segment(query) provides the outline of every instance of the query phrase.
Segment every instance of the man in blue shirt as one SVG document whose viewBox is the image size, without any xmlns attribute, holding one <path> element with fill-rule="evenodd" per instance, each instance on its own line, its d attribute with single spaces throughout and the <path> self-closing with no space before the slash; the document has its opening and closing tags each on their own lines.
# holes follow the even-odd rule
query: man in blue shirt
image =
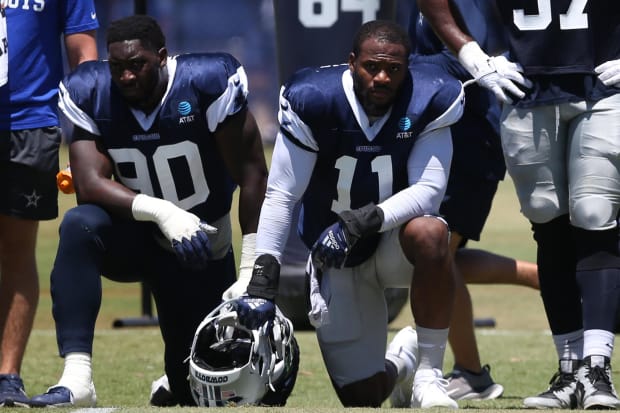
<svg viewBox="0 0 620 413">
<path fill-rule="evenodd" d="M 11 1 L 6 8 L 8 37 L 10 41 L 8 84 L 0 89 L 0 174 L 4 181 L 0 207 L 0 322 L 2 330 L 0 342 L 0 406 L 25 405 L 28 401 L 20 375 L 22 361 L 37 307 L 39 294 L 38 277 L 35 258 L 35 247 L 39 220 L 55 219 L 58 215 L 57 194 L 55 175 L 58 170 L 58 153 L 61 137 L 56 109 L 57 85 L 63 74 L 63 62 L 59 37 L 63 35 L 69 67 L 74 68 L 81 62 L 97 58 L 95 35 L 98 23 L 93 0 L 57 0 L 43 2 Z"/>
</svg>

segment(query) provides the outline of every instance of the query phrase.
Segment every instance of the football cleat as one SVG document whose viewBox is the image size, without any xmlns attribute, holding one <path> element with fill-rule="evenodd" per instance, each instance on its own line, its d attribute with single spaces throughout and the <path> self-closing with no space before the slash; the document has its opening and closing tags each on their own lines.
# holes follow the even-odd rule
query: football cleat
<svg viewBox="0 0 620 413">
<path fill-rule="evenodd" d="M 28 407 L 29 399 L 25 392 L 23 382 L 19 375 L 15 374 L 0 374 L 0 407 L 11 407 L 15 406 L 20 407 Z"/>
<path fill-rule="evenodd" d="M 91 381 L 90 385 L 85 394 L 78 398 L 74 397 L 73 393 L 69 388 L 62 386 L 54 386 L 49 388 L 46 393 L 45 393 L 32 397 L 30 401 L 30 406 L 35 407 L 96 407 L 96 395 L 94 387 Z"/>
<path fill-rule="evenodd" d="M 416 408 L 435 408 L 440 407 L 458 409 L 458 403 L 448 395 L 446 388 L 449 382 L 443 376 L 441 370 L 435 368 L 433 369 L 418 369 L 414 376 L 413 394 L 411 407 Z"/>
<path fill-rule="evenodd" d="M 620 401 L 612 383 L 612 379 L 610 361 L 609 357 L 593 355 L 585 358 L 576 373 L 578 393 L 580 397 L 583 409 L 620 409 Z"/>
<path fill-rule="evenodd" d="M 162 407 L 167 407 L 176 405 L 177 403 L 171 391 L 167 375 L 163 375 L 158 379 L 152 382 L 150 395 L 149 402 L 151 406 Z"/>
<path fill-rule="evenodd" d="M 552 377 L 549 383 L 550 385 L 548 389 L 536 396 L 527 397 L 524 401 L 525 408 L 548 409 L 573 409 L 578 407 L 578 403 L 576 370 L 579 362 L 575 360 L 560 360 L 560 367 Z"/>
<path fill-rule="evenodd" d="M 450 373 L 445 377 L 448 381 L 447 390 L 449 396 L 455 400 L 489 400 L 497 398 L 502 395 L 504 390 L 503 386 L 494 382 L 490 375 L 490 365 L 483 365 L 482 370 L 479 374 L 473 373 L 457 365 L 455 365 Z"/>
<path fill-rule="evenodd" d="M 394 337 L 388 346 L 386 354 L 386 359 L 398 358 L 403 362 L 406 367 L 406 373 L 404 378 L 396 383 L 390 397 L 391 407 L 410 407 L 413 388 L 413 381 L 417 364 L 417 353 L 418 349 L 417 340 L 417 333 L 412 327 L 408 326 L 399 331 Z"/>
</svg>

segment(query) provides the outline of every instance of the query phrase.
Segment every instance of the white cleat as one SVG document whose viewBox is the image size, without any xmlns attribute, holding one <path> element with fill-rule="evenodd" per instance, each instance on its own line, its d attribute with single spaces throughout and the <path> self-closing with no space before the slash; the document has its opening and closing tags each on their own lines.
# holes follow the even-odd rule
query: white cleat
<svg viewBox="0 0 620 413">
<path fill-rule="evenodd" d="M 397 358 L 403 361 L 406 367 L 406 376 L 401 381 L 397 382 L 389 398 L 392 407 L 399 408 L 406 407 L 410 408 L 413 388 L 413 381 L 417 364 L 417 353 L 418 349 L 417 334 L 413 327 L 408 326 L 398 332 L 388 346 L 386 354 L 386 359 Z"/>
<path fill-rule="evenodd" d="M 447 390 L 448 381 L 443 378 L 442 370 L 436 369 L 419 369 L 416 373 L 414 378 L 413 395 L 411 407 L 416 408 L 434 408 L 439 407 L 458 409 L 458 403 L 448 395 Z"/>
</svg>

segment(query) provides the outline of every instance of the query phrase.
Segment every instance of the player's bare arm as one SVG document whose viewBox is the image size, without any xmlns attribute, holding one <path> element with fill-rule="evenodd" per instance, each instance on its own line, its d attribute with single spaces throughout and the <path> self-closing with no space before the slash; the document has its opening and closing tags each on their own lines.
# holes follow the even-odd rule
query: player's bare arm
<svg viewBox="0 0 620 413">
<path fill-rule="evenodd" d="M 450 0 L 418 0 L 418 5 L 420 10 L 424 16 L 430 23 L 439 37 L 454 54 L 457 54 L 463 45 L 473 40 L 471 36 L 468 34 L 464 24 L 460 23 L 459 14 L 453 4 Z"/>
<path fill-rule="evenodd" d="M 136 194 L 128 188 L 112 180 L 113 165 L 109 157 L 100 148 L 95 139 L 84 140 L 80 139 L 71 143 L 69 150 L 70 159 L 77 199 L 79 204 L 90 203 L 97 204 L 113 212 L 126 217 L 131 217 L 131 204 Z M 95 136 L 82 129 L 75 126 L 74 137 L 88 135 Z"/>
<path fill-rule="evenodd" d="M 96 32 L 93 30 L 89 31 L 71 34 L 65 36 L 65 48 L 67 52 L 67 59 L 71 70 L 75 69 L 79 64 L 85 61 L 96 60 L 98 56 L 96 44 Z"/>
<path fill-rule="evenodd" d="M 240 188 L 239 201 L 239 222 L 243 234 L 256 232 L 258 224 L 258 219 L 266 188 L 267 176 L 267 169 L 260 132 L 253 114 L 247 108 L 231 116 L 217 127 L 215 135 L 222 156 L 233 178 Z"/>
<path fill-rule="evenodd" d="M 421 11 L 433 27 L 438 36 L 455 55 L 463 66 L 480 85 L 492 91 L 501 102 L 508 103 L 513 103 L 514 98 L 520 99 L 525 96 L 524 90 L 532 86 L 531 82 L 523 76 L 523 69 L 520 64 L 507 60 L 503 55 L 495 56 L 489 56 L 471 36 L 467 34 L 466 27 L 459 12 L 450 0 L 418 0 L 418 4 Z"/>
</svg>

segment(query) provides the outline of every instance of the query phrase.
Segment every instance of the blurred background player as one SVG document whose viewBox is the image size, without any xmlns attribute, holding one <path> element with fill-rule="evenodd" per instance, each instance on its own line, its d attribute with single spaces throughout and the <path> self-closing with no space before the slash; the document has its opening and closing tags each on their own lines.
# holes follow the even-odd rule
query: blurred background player
<svg viewBox="0 0 620 413">
<path fill-rule="evenodd" d="M 620 256 L 618 249 L 617 217 L 620 204 L 620 161 L 617 155 L 620 133 L 620 3 L 614 0 L 582 2 L 540 0 L 534 8 L 514 0 L 496 1 L 498 17 L 509 39 L 509 52 L 507 56 L 490 57 L 466 31 L 455 8 L 451 8 L 449 0 L 418 0 L 421 9 L 439 35 L 479 84 L 492 90 L 504 104 L 501 119 L 501 138 L 508 171 L 513 180 L 523 214 L 530 220 L 537 245 L 537 259 L 542 297 L 559 360 L 559 367 L 547 391 L 524 400 L 525 407 L 535 408 L 620 408 L 620 403 L 612 382 L 610 359 L 613 353 L 617 313 L 620 303 Z"/>
<path fill-rule="evenodd" d="M 449 338 L 455 361 L 453 369 L 446 377 L 449 381 L 448 394 L 456 400 L 466 400 L 492 399 L 502 395 L 503 387 L 493 381 L 490 375 L 490 367 L 481 365 L 474 329 L 473 307 L 466 283 L 490 283 L 515 284 L 538 288 L 538 278 L 536 264 L 501 256 L 482 250 L 465 248 L 468 240 L 478 241 L 488 215 L 499 183 L 505 175 L 505 166 L 499 133 L 500 105 L 492 92 L 474 83 L 465 87 L 465 103 L 463 117 L 451 127 L 453 147 L 453 155 L 446 194 L 440 208 L 440 213 L 447 220 L 451 230 L 450 249 L 455 261 L 455 301 Z M 411 11 L 409 31 L 414 49 L 413 62 L 424 62 L 436 64 L 463 82 L 471 81 L 471 76 L 445 47 L 414 4 Z M 490 50 L 503 51 L 507 48 L 502 30 L 494 21 L 493 8 L 487 0 L 457 1 L 467 27 L 471 28 L 472 36 Z"/>
<path fill-rule="evenodd" d="M 82 61 L 97 59 L 95 35 L 98 24 L 93 0 L 59 0 L 55 1 L 25 3 L 16 1 L 4 2 L 10 48 L 8 63 L 8 83 L 0 89 L 0 132 L 2 136 L 0 171 L 4 181 L 0 205 L 0 356 L 0 406 L 24 406 L 28 401 L 20 375 L 22 362 L 38 304 L 39 285 L 35 254 L 35 247 L 38 230 L 38 221 L 54 219 L 58 216 L 57 191 L 55 176 L 59 169 L 58 154 L 61 138 L 56 108 L 58 83 L 63 75 L 63 62 L 62 39 L 69 69 L 73 69 Z M 7 45 L 5 36 L 0 47 L 5 53 Z"/>
<path fill-rule="evenodd" d="M 253 116 L 247 106 L 248 83 L 244 69 L 232 55 L 225 53 L 188 54 L 168 56 L 164 36 L 158 23 L 148 16 L 138 15 L 111 22 L 107 30 L 108 60 L 84 64 L 62 80 L 59 107 L 74 125 L 69 151 L 72 176 L 79 205 L 68 211 L 61 224 L 59 246 L 51 276 L 51 290 L 59 351 L 64 360 L 64 371 L 58 383 L 29 401 L 32 406 L 93 406 L 96 402 L 91 359 L 95 324 L 101 301 L 101 275 L 119 282 L 144 281 L 153 293 L 165 348 L 164 361 L 174 404 L 195 405 L 187 380 L 188 368 L 186 360 L 196 328 L 207 314 L 220 303 L 222 293 L 235 279 L 230 211 L 234 190 L 239 186 L 239 221 L 243 238 L 241 256 L 254 257 L 254 239 L 266 183 L 267 171 L 260 134 Z"/>
<path fill-rule="evenodd" d="M 301 237 L 313 255 L 308 264 L 312 293 L 312 317 L 325 365 L 339 399 L 344 406 L 379 406 L 391 394 L 397 397 L 401 406 L 454 408 L 458 405 L 446 394 L 442 368 L 453 298 L 453 280 L 448 244 L 448 226 L 436 214 L 445 189 L 452 150 L 449 126 L 461 116 L 463 100 L 461 84 L 446 74 L 440 83 L 424 64 L 408 70 L 410 42 L 405 30 L 393 21 L 375 20 L 363 24 L 355 36 L 348 64 L 304 69 L 297 71 L 281 90 L 279 119 L 281 127 L 273 153 L 267 191 L 257 234 L 257 258 L 249 285 L 246 310 L 240 315 L 250 326 L 272 317 L 279 279 L 279 261 L 288 236 L 296 203 L 302 201 Z M 416 330 L 409 326 L 399 332 L 387 347 L 387 313 L 384 288 L 410 286 Z"/>
</svg>

